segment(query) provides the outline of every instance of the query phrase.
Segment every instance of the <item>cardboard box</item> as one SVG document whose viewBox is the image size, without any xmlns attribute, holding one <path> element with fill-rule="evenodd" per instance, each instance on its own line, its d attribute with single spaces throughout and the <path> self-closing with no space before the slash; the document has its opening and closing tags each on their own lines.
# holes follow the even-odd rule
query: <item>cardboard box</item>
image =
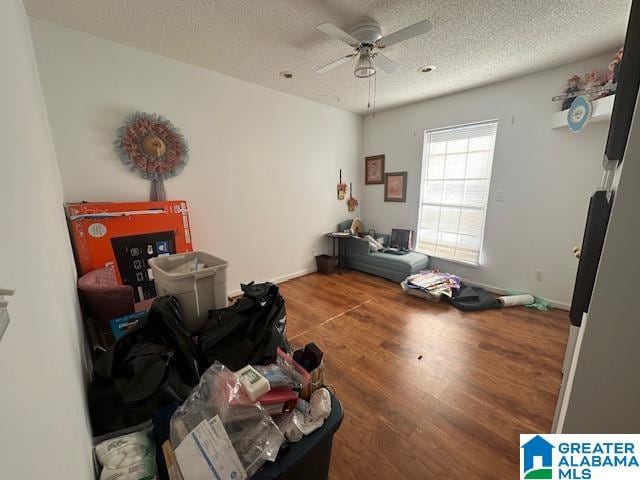
<svg viewBox="0 0 640 480">
<path fill-rule="evenodd" d="M 162 449 L 168 474 L 170 480 L 184 480 L 175 456 L 175 453 L 168 439 L 162 444 Z"/>
<path fill-rule="evenodd" d="M 193 251 L 188 213 L 186 202 L 178 200 L 172 201 L 108 203 L 68 203 L 65 207 L 79 275 L 114 263 L 118 282 L 133 286 L 137 301 L 155 297 L 156 293 L 152 274 L 146 260 L 159 256 Z"/>
</svg>

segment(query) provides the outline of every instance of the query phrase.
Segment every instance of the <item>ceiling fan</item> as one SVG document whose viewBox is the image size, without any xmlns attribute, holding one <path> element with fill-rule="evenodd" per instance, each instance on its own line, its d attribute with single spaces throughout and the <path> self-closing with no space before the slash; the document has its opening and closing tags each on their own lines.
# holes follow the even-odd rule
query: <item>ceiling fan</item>
<svg viewBox="0 0 640 480">
<path fill-rule="evenodd" d="M 383 37 L 380 26 L 377 22 L 370 20 L 353 25 L 349 34 L 330 22 L 320 24 L 317 28 L 324 33 L 345 43 L 354 49 L 354 53 L 342 57 L 317 69 L 316 73 L 325 73 L 352 60 L 356 56 L 357 60 L 354 70 L 354 75 L 359 78 L 368 78 L 376 75 L 376 69 L 374 63 L 387 73 L 393 73 L 399 68 L 397 64 L 378 51 L 384 48 L 428 32 L 432 28 L 432 24 L 427 19 Z"/>
</svg>

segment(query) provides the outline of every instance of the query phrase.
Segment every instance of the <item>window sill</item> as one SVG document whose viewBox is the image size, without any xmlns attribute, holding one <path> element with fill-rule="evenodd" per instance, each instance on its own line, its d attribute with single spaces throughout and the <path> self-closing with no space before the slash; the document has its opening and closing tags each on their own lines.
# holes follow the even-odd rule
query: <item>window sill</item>
<svg viewBox="0 0 640 480">
<path fill-rule="evenodd" d="M 481 263 L 470 262 L 454 259 L 443 257 L 439 257 L 430 253 L 415 249 L 420 253 L 427 255 L 431 258 L 436 259 L 442 261 L 453 263 L 472 268 L 476 268 L 476 269 L 481 267 Z"/>
</svg>

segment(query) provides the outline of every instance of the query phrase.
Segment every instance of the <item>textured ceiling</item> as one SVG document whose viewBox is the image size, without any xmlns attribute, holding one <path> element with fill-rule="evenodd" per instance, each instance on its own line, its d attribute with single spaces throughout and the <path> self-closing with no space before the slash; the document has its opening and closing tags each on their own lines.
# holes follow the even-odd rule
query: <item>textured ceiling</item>
<svg viewBox="0 0 640 480">
<path fill-rule="evenodd" d="M 24 0 L 30 15 L 110 40 L 203 67 L 257 84 L 355 112 L 366 113 L 368 81 L 354 77 L 349 63 L 321 76 L 313 72 L 316 68 L 349 53 L 349 47 L 314 29 L 319 23 L 330 21 L 347 31 L 359 20 L 374 19 L 381 23 L 383 36 L 426 18 L 433 22 L 433 29 L 427 34 L 385 49 L 385 54 L 402 67 L 393 75 L 377 74 L 377 108 L 382 109 L 445 94 L 577 60 L 615 49 L 622 43 L 631 0 L 303 0 Z M 431 63 L 438 68 L 430 74 L 417 73 L 417 67 Z M 288 81 L 277 74 L 285 69 L 295 72 L 294 78 Z"/>
</svg>

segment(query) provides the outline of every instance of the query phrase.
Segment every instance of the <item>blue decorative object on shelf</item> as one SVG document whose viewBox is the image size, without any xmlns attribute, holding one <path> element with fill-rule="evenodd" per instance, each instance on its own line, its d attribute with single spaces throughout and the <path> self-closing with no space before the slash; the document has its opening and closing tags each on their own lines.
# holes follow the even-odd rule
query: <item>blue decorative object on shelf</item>
<svg viewBox="0 0 640 480">
<path fill-rule="evenodd" d="M 591 102 L 584 96 L 578 96 L 573 102 L 567 113 L 567 121 L 570 131 L 574 133 L 581 131 L 588 122 L 591 116 L 592 110 Z"/>
</svg>

